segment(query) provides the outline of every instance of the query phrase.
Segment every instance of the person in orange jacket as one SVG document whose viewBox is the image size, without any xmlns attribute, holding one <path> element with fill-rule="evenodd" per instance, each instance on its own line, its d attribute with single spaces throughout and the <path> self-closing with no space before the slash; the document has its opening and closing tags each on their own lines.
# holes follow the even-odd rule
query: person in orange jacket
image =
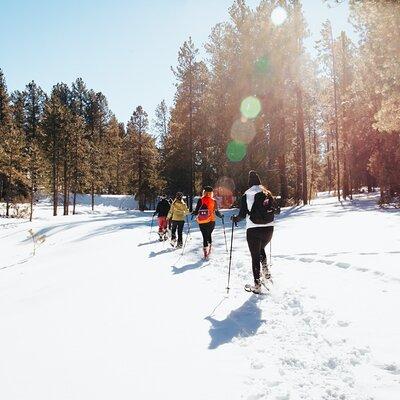
<svg viewBox="0 0 400 400">
<path fill-rule="evenodd" d="M 218 208 L 216 200 L 213 197 L 213 188 L 210 186 L 205 186 L 203 192 L 203 196 L 199 199 L 196 207 L 192 214 L 196 216 L 196 220 L 198 224 L 203 237 L 203 248 L 204 258 L 207 260 L 211 252 L 212 242 L 212 233 L 215 227 L 215 221 L 217 216 L 222 219 L 225 217 L 221 214 Z"/>
</svg>

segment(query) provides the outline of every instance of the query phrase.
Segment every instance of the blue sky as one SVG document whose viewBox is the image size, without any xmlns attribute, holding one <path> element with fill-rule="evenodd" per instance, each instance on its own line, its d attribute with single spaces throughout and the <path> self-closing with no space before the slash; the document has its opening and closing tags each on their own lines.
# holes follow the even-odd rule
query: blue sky
<svg viewBox="0 0 400 400">
<path fill-rule="evenodd" d="M 102 92 L 107 96 L 110 108 L 122 122 L 126 122 L 136 106 L 141 104 L 152 117 L 156 106 L 163 98 L 171 105 L 174 92 L 174 80 L 170 67 L 175 65 L 180 45 L 191 35 L 198 48 L 206 41 L 213 25 L 228 18 L 228 9 L 234 0 L 68 0 L 1 0 L 0 29 L 0 66 L 5 74 L 9 91 L 23 88 L 32 78 L 48 93 L 56 82 L 70 83 L 81 76 L 89 87 Z M 320 0 L 302 0 L 303 7 L 311 34 L 306 45 L 312 50 L 314 40 L 318 38 L 322 22 L 330 17 L 335 33 L 342 30 L 351 31 L 351 25 L 347 22 L 348 6 L 343 4 L 330 9 Z M 247 0 L 250 6 L 258 5 L 259 0 Z"/>
</svg>

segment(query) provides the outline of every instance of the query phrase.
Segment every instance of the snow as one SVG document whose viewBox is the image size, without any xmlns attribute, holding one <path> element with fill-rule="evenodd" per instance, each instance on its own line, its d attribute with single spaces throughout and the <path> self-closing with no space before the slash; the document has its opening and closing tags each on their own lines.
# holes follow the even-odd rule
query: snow
<svg viewBox="0 0 400 400">
<path fill-rule="evenodd" d="M 150 234 L 151 212 L 124 211 L 108 203 L 91 212 L 88 205 L 79 205 L 79 215 L 51 217 L 51 204 L 41 203 L 35 212 L 36 218 L 32 223 L 22 220 L 0 218 L 0 398 L 9 400 L 96 399 L 261 399 L 292 400 L 305 399 L 398 400 L 400 391 L 400 290 L 400 210 L 380 210 L 376 205 L 377 195 L 360 195 L 352 202 L 339 202 L 327 195 L 321 195 L 312 205 L 284 209 L 277 222 L 272 244 L 272 272 L 274 283 L 270 293 L 264 296 L 248 295 L 242 287 L 251 281 L 250 257 L 245 240 L 244 224 L 235 230 L 230 294 L 226 294 L 228 256 L 226 252 L 223 231 L 219 221 L 214 234 L 215 244 L 211 261 L 201 261 L 201 239 L 199 230 L 193 225 L 184 255 L 157 240 L 155 230 Z M 226 222 L 228 244 L 230 239 L 230 223 Z"/>
</svg>

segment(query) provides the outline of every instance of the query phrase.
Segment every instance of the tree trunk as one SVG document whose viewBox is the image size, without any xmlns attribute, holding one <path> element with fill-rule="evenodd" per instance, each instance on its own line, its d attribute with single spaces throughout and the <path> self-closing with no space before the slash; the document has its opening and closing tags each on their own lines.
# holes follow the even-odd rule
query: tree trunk
<svg viewBox="0 0 400 400">
<path fill-rule="evenodd" d="M 56 141 L 54 131 L 53 134 L 53 141 L 52 168 L 52 172 L 53 194 L 53 216 L 57 216 L 58 202 L 58 175 L 57 166 L 56 145 Z"/>
<path fill-rule="evenodd" d="M 327 164 L 328 184 L 328 190 L 329 194 L 331 193 L 332 189 L 332 175 L 331 156 L 331 149 L 330 138 L 331 132 L 326 134 L 327 141 L 326 145 L 327 157 Z"/>
<path fill-rule="evenodd" d="M 73 193 L 73 207 L 72 214 L 75 215 L 76 213 L 76 193 L 78 186 L 78 137 L 75 138 L 74 157 L 74 162 L 73 181 L 73 189 L 72 187 Z"/>
<path fill-rule="evenodd" d="M 297 127 L 297 123 L 296 126 L 296 184 L 295 201 L 297 206 L 300 203 L 301 195 L 302 178 L 301 163 L 301 140 L 299 136 L 299 130 Z"/>
<path fill-rule="evenodd" d="M 73 215 L 77 214 L 76 213 L 76 187 L 73 193 Z"/>
<path fill-rule="evenodd" d="M 304 119 L 302 99 L 302 93 L 300 87 L 297 87 L 296 93 L 297 103 L 296 101 L 297 113 L 297 121 L 296 125 L 298 142 L 298 155 L 300 152 L 300 156 L 297 161 L 298 167 L 298 183 L 301 182 L 302 186 L 301 196 L 304 205 L 308 204 L 307 178 L 306 150 L 305 138 L 304 125 Z"/>
<path fill-rule="evenodd" d="M 92 181 L 91 188 L 91 208 L 93 212 L 94 210 L 94 202 L 95 204 L 94 197 L 94 184 Z"/>
<path fill-rule="evenodd" d="M 0 202 L 3 197 L 4 195 L 4 181 L 1 177 L 0 182 Z"/>
<path fill-rule="evenodd" d="M 342 149 L 343 155 L 343 198 L 346 199 L 349 195 L 349 181 L 348 158 L 348 128 L 347 118 L 346 105 L 342 102 L 342 136 L 343 144 L 342 142 L 343 151 Z M 342 91 L 343 95 L 346 93 L 348 85 L 348 77 L 347 64 L 346 49 L 345 36 L 343 30 L 341 33 L 342 57 Z"/>
<path fill-rule="evenodd" d="M 192 65 L 189 67 L 191 68 L 190 72 L 189 81 L 189 139 L 190 167 L 190 177 L 189 200 L 189 209 L 191 213 L 193 210 L 193 196 L 194 192 L 193 188 L 194 184 L 194 175 L 193 166 L 194 162 L 193 157 L 193 137 L 192 126 L 193 110 L 192 87 Z"/>
<path fill-rule="evenodd" d="M 63 204 L 63 215 L 68 215 L 69 209 L 69 202 L 68 177 L 68 169 L 67 165 L 66 154 L 65 155 L 63 173 L 64 189 L 63 194 L 64 199 Z"/>
<path fill-rule="evenodd" d="M 285 154 L 286 153 L 282 152 L 278 160 L 279 167 L 280 189 L 281 200 L 280 205 L 283 207 L 285 207 L 287 203 L 288 195 L 288 186 L 286 168 L 286 159 Z"/>
<path fill-rule="evenodd" d="M 33 182 L 31 182 L 30 193 L 30 214 L 29 221 L 32 222 L 33 216 L 33 212 L 34 194 L 34 189 Z"/>
<path fill-rule="evenodd" d="M 12 169 L 13 161 L 12 152 L 10 152 L 10 158 L 8 178 L 8 182 L 6 194 L 6 217 L 9 217 L 9 212 L 11 199 L 12 181 Z"/>
<path fill-rule="evenodd" d="M 331 48 L 332 56 L 333 77 L 334 99 L 334 117 L 335 129 L 336 151 L 336 165 L 337 183 L 336 181 L 338 201 L 340 201 L 341 197 L 340 192 L 341 183 L 340 185 L 340 169 L 339 160 L 340 156 L 339 147 L 339 139 L 338 116 L 337 93 L 336 67 L 336 58 L 335 54 L 334 45 L 333 34 L 331 24 L 330 27 Z"/>
</svg>

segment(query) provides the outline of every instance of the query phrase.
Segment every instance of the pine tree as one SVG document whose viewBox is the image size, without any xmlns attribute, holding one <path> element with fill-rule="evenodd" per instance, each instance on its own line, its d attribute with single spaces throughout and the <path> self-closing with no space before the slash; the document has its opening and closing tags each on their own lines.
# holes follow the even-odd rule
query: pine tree
<svg viewBox="0 0 400 400">
<path fill-rule="evenodd" d="M 162 100 L 158 105 L 156 108 L 155 112 L 155 116 L 154 127 L 157 134 L 158 141 L 162 144 L 164 141 L 166 137 L 168 132 L 169 116 L 169 111 L 167 106 L 165 100 Z"/>
<path fill-rule="evenodd" d="M 17 196 L 23 187 L 25 181 L 24 170 L 25 164 L 23 154 L 24 143 L 22 130 L 14 123 L 13 118 L 12 110 L 3 73 L 0 69 L 0 200 L 4 198 L 6 205 L 6 216 L 10 217 L 10 204 Z"/>
<path fill-rule="evenodd" d="M 107 101 L 104 95 L 100 92 L 97 93 L 92 90 L 88 91 L 88 97 L 86 111 L 86 120 L 87 134 L 89 145 L 89 167 L 86 182 L 90 190 L 92 202 L 91 200 L 92 211 L 94 208 L 94 194 L 102 191 L 104 181 L 101 146 L 104 139 L 109 117 L 109 113 Z"/>
<path fill-rule="evenodd" d="M 131 168 L 130 181 L 131 188 L 130 192 L 135 194 L 138 201 L 140 210 L 145 210 L 147 201 L 153 201 L 156 193 L 161 187 L 158 171 L 158 151 L 156 147 L 155 140 L 147 131 L 148 127 L 148 121 L 147 114 L 140 105 L 138 106 L 133 113 L 127 125 L 127 161 Z"/>
<path fill-rule="evenodd" d="M 185 187 L 189 196 L 189 206 L 191 211 L 193 201 L 195 180 L 194 161 L 195 154 L 194 151 L 194 133 L 193 129 L 195 108 L 195 83 L 197 64 L 196 58 L 198 53 L 190 36 L 189 40 L 184 42 L 179 51 L 178 58 L 178 64 L 176 68 L 172 70 L 177 80 L 177 92 L 175 96 L 175 109 L 181 108 L 180 122 L 184 127 L 187 145 L 181 150 L 188 153 L 188 161 L 187 165 L 188 171 L 188 183 Z"/>
<path fill-rule="evenodd" d="M 30 190 L 30 221 L 32 221 L 33 213 L 33 207 L 35 200 L 35 194 L 41 181 L 45 167 L 42 151 L 42 141 L 43 137 L 41 129 L 41 121 L 43 112 L 44 102 L 46 98 L 45 94 L 40 87 L 39 88 L 33 80 L 26 87 L 25 91 L 23 92 L 24 98 L 24 127 L 26 148 L 25 149 L 25 153 L 28 160 L 29 168 L 28 174 Z"/>
<path fill-rule="evenodd" d="M 87 132 L 88 128 L 86 124 L 86 108 L 88 104 L 88 91 L 81 77 L 75 80 L 72 84 L 71 91 L 71 103 L 70 107 L 73 115 L 73 124 L 74 126 L 72 135 L 73 149 L 73 157 L 71 189 L 73 193 L 73 198 L 72 211 L 74 215 L 76 212 L 76 201 L 77 193 L 83 191 L 85 178 L 88 174 L 89 167 L 88 164 L 89 144 Z"/>
<path fill-rule="evenodd" d="M 51 160 L 51 184 L 53 195 L 53 215 L 57 215 L 57 212 L 60 184 L 62 184 L 64 215 L 68 215 L 69 211 L 69 202 L 70 182 L 73 159 L 73 133 L 74 129 L 72 112 L 70 108 L 70 90 L 66 84 L 56 84 L 53 88 L 50 98 L 46 101 L 42 125 L 43 125 L 44 142 L 48 160 Z"/>
<path fill-rule="evenodd" d="M 112 115 L 109 122 L 105 133 L 105 137 L 103 143 L 103 160 L 102 162 L 107 172 L 105 178 L 104 185 L 108 194 L 121 194 L 122 186 L 122 181 L 121 164 L 123 157 L 124 130 L 114 115 Z"/>
</svg>

